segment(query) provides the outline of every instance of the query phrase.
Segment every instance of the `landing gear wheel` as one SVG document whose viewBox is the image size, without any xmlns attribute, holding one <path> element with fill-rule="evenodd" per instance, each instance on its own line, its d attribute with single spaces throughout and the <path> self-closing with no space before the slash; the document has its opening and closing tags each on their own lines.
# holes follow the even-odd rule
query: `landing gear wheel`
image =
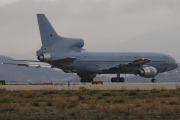
<svg viewBox="0 0 180 120">
<path fill-rule="evenodd" d="M 123 83 L 125 80 L 123 77 L 119 79 L 121 80 L 120 81 Z"/>
<path fill-rule="evenodd" d="M 93 78 L 82 78 L 81 77 L 80 82 L 93 82 Z"/>
<path fill-rule="evenodd" d="M 80 82 L 85 82 L 85 80 L 86 79 L 82 78 L 81 77 Z"/>
<path fill-rule="evenodd" d="M 88 78 L 88 81 L 86 82 L 93 82 L 93 78 Z"/>
<path fill-rule="evenodd" d="M 156 82 L 156 79 L 152 79 L 151 82 L 154 83 Z"/>
<path fill-rule="evenodd" d="M 116 81 L 117 82 L 121 82 L 121 78 L 118 78 L 117 76 Z"/>
<path fill-rule="evenodd" d="M 112 77 L 114 78 L 111 78 L 111 82 L 114 83 L 112 82 L 116 82 L 116 78 Z"/>
</svg>

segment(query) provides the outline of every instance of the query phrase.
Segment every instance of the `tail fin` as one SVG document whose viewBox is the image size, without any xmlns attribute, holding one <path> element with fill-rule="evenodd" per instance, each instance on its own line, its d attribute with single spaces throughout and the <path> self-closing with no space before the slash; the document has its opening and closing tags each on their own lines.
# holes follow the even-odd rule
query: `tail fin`
<svg viewBox="0 0 180 120">
<path fill-rule="evenodd" d="M 61 38 L 56 32 L 48 20 L 44 14 L 37 14 L 37 16 L 39 27 L 41 37 L 42 45 L 47 47 L 48 46 L 49 46 L 53 44 L 60 38 Z"/>
</svg>

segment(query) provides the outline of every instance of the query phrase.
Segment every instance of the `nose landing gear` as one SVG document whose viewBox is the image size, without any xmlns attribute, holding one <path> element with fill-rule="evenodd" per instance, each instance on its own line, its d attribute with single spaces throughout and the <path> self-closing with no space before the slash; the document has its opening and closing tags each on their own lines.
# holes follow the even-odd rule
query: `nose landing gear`
<svg viewBox="0 0 180 120">
<path fill-rule="evenodd" d="M 150 81 L 153 83 L 157 82 L 156 81 L 156 79 L 154 78 Z"/>
</svg>

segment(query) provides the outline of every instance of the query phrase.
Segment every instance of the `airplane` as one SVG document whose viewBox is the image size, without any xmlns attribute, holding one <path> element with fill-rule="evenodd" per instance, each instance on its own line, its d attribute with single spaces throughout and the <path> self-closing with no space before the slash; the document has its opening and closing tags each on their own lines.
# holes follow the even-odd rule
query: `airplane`
<svg viewBox="0 0 180 120">
<path fill-rule="evenodd" d="M 151 82 L 156 82 L 155 76 L 159 73 L 166 72 L 177 68 L 178 65 L 174 58 L 169 55 L 161 53 L 141 52 L 93 52 L 83 49 L 84 44 L 84 40 L 79 38 L 66 38 L 58 35 L 44 14 L 37 14 L 37 16 L 42 45 L 40 49 L 36 53 L 38 61 L 27 60 L 14 60 L 19 62 L 23 61 L 23 63 L 18 63 L 19 64 L 11 63 L 1 63 L 6 64 L 22 66 L 27 66 L 25 67 L 33 66 L 37 68 L 42 67 L 41 63 L 47 63 L 52 68 L 56 68 L 60 69 L 66 73 L 75 73 L 81 78 L 79 82 L 92 82 L 96 75 L 105 74 L 116 74 L 118 77 L 111 77 L 111 82 L 123 82 L 126 80 L 122 77 L 120 77 L 120 74 L 131 74 L 138 75 L 145 78 L 152 78 Z M 24 63 L 25 62 L 36 62 L 36 64 Z"/>
</svg>

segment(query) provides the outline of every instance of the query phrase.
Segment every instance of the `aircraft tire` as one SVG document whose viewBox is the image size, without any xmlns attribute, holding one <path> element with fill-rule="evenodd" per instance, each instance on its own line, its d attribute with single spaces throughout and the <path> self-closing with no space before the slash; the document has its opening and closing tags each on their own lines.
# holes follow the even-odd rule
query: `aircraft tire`
<svg viewBox="0 0 180 120">
<path fill-rule="evenodd" d="M 123 77 L 119 79 L 121 80 L 120 81 L 123 83 L 125 80 Z"/>
<path fill-rule="evenodd" d="M 89 82 L 93 82 L 93 78 L 89 78 L 88 81 Z"/>
<path fill-rule="evenodd" d="M 156 82 L 156 79 L 152 79 L 151 82 L 154 83 Z"/>
<path fill-rule="evenodd" d="M 116 81 L 117 82 L 121 82 L 121 78 L 118 78 L 117 76 Z"/>
<path fill-rule="evenodd" d="M 112 82 L 116 82 L 116 78 L 112 77 L 114 78 L 111 78 L 111 82 L 114 83 Z"/>
<path fill-rule="evenodd" d="M 84 83 L 82 82 L 93 82 L 93 78 L 82 78 L 81 77 L 80 82 Z"/>
<path fill-rule="evenodd" d="M 80 82 L 85 82 L 85 80 L 86 79 L 82 78 L 81 77 Z"/>
</svg>

